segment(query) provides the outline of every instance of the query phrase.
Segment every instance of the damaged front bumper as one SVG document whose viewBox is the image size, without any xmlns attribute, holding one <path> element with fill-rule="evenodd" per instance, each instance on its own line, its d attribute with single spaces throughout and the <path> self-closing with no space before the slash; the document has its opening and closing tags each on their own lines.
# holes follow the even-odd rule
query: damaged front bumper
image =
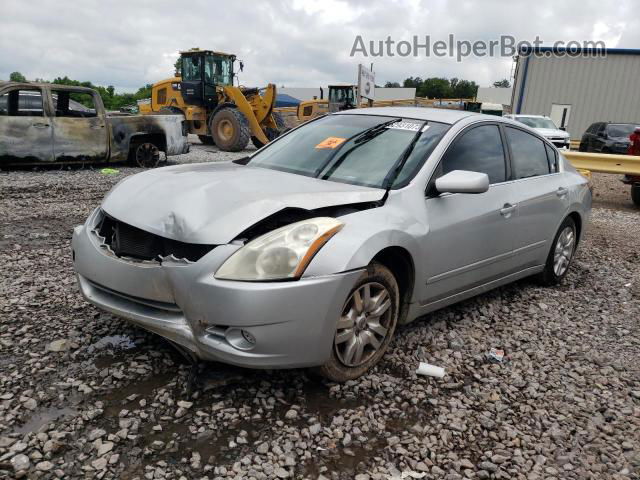
<svg viewBox="0 0 640 480">
<path fill-rule="evenodd" d="M 100 308 L 177 343 L 201 359 L 219 361 L 239 366 L 257 368 L 288 368 L 314 366 L 324 363 L 330 356 L 336 323 L 347 295 L 361 273 L 357 271 L 281 282 L 245 282 L 217 280 L 214 276 L 215 270 L 239 247 L 235 245 L 219 245 L 195 263 L 165 257 L 162 261 L 135 261 L 118 257 L 101 243 L 101 238 L 91 226 L 93 214 L 84 226 L 75 227 L 72 243 L 74 263 L 81 292 L 88 301 Z"/>
</svg>

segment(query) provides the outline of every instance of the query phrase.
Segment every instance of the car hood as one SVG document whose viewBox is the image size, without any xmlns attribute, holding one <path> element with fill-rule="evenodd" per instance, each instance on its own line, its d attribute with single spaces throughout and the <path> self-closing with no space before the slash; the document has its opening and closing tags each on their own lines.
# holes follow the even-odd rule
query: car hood
<svg viewBox="0 0 640 480">
<path fill-rule="evenodd" d="M 565 131 L 557 129 L 537 128 L 535 130 L 545 137 L 560 137 L 565 138 L 569 137 L 569 133 Z"/>
<path fill-rule="evenodd" d="M 146 231 L 168 238 L 188 243 L 207 244 L 227 244 L 243 231 L 266 217 L 286 208 L 311 209 L 380 200 L 384 195 L 384 190 L 334 182 L 257 167 L 245 166 L 225 162 L 214 164 L 195 164 L 155 169 L 128 177 L 115 186 L 103 200 L 102 209 L 113 218 Z"/>
</svg>

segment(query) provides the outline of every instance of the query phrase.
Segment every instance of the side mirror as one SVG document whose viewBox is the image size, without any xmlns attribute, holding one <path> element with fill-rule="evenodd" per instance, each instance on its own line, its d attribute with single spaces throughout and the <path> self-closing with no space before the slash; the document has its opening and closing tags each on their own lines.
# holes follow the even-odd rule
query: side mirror
<svg viewBox="0 0 640 480">
<path fill-rule="evenodd" d="M 239 61 L 239 68 L 242 73 L 243 71 L 244 65 L 243 61 Z"/>
<path fill-rule="evenodd" d="M 558 128 L 561 129 L 559 130 L 566 131 L 566 127 L 564 126 L 562 126 Z"/>
<path fill-rule="evenodd" d="M 485 193 L 489 188 L 489 178 L 487 174 L 478 172 L 459 170 L 454 170 L 437 179 L 435 183 L 436 190 L 440 193 Z"/>
</svg>

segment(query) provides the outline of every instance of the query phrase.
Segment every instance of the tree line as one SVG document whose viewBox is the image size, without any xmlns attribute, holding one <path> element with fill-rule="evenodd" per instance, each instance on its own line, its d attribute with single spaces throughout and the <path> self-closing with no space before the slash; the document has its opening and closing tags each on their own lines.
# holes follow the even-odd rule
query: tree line
<svg viewBox="0 0 640 480">
<path fill-rule="evenodd" d="M 478 86 L 475 82 L 454 77 L 449 79 L 441 77 L 434 77 L 423 79 L 420 77 L 409 77 L 403 81 L 402 85 L 398 82 L 387 81 L 384 87 L 405 87 L 416 88 L 416 96 L 419 97 L 435 99 L 452 98 L 475 98 L 477 94 Z M 499 88 L 509 88 L 510 82 L 506 79 L 493 82 L 493 86 Z"/>
<path fill-rule="evenodd" d="M 116 93 L 114 87 L 110 85 L 106 87 L 92 84 L 91 82 L 74 80 L 65 76 L 56 78 L 52 81 L 41 79 L 35 79 L 36 82 L 50 83 L 63 85 L 87 87 L 96 90 L 101 97 L 106 110 L 118 110 L 123 107 L 127 106 L 136 105 L 137 100 L 151 98 L 151 83 L 141 87 L 134 93 Z M 14 72 L 10 74 L 9 81 L 26 82 L 27 80 L 24 75 L 19 72 Z M 87 101 L 81 97 L 78 97 L 78 101 L 82 102 Z"/>
</svg>

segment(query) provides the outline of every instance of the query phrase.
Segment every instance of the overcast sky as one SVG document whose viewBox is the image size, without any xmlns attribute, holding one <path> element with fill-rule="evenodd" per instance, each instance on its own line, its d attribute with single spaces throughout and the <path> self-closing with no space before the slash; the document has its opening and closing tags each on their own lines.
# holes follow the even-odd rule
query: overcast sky
<svg viewBox="0 0 640 480">
<path fill-rule="evenodd" d="M 608 47 L 631 48 L 640 47 L 640 20 L 636 0 L 619 0 L 605 4 L 601 0 L 475 1 L 418 0 L 378 1 L 301 0 L 289 1 L 181 1 L 2 0 L 2 25 L 0 29 L 0 79 L 7 79 L 11 71 L 20 71 L 29 79 L 64 76 L 101 85 L 114 85 L 118 91 L 128 91 L 172 75 L 174 62 L 180 50 L 197 47 L 236 53 L 246 66 L 239 80 L 246 86 L 263 86 L 270 82 L 289 87 L 312 87 L 337 82 L 356 82 L 357 63 L 374 64 L 376 83 L 400 81 L 409 76 L 439 76 L 465 78 L 484 86 L 511 74 L 511 58 L 468 58 L 460 63 L 451 58 L 349 57 L 356 37 L 360 34 L 365 41 L 391 39 L 398 41 L 430 35 L 431 41 L 444 40 L 451 34 L 462 40 L 492 40 L 509 33 L 519 40 L 532 40 L 537 34 L 547 45 L 559 40 L 604 40 Z"/>
</svg>

